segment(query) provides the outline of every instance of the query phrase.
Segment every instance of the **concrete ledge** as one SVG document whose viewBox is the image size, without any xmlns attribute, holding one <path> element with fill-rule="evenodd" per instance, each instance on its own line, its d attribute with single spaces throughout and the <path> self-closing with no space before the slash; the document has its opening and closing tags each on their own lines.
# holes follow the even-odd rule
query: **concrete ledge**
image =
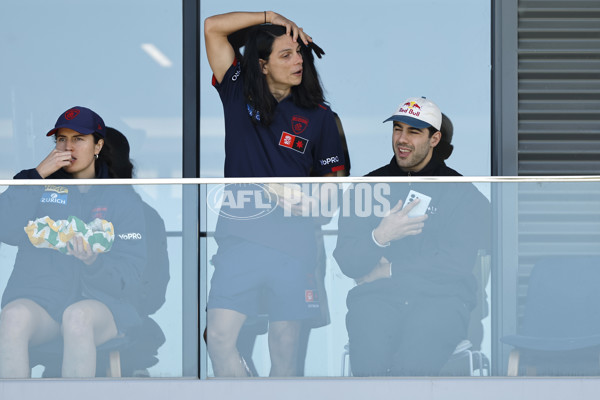
<svg viewBox="0 0 600 400">
<path fill-rule="evenodd" d="M 138 400 L 159 399 L 163 400 L 208 399 L 261 399 L 293 400 L 336 399 L 350 400 L 383 399 L 417 399 L 436 400 L 445 399 L 468 400 L 504 400 L 537 399 L 550 400 L 579 399 L 597 399 L 600 392 L 600 378 L 443 378 L 435 379 L 423 378 L 407 379 L 358 378 L 324 379 L 258 379 L 236 380 L 219 379 L 203 380 L 190 379 L 58 380 L 0 380 L 0 400 L 54 399 L 69 400 L 96 400 L 117 399 Z"/>
</svg>

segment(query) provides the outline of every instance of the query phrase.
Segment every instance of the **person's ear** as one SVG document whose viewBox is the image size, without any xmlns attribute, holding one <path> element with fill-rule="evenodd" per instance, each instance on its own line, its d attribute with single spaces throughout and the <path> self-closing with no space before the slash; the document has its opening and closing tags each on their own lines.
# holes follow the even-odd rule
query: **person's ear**
<svg viewBox="0 0 600 400">
<path fill-rule="evenodd" d="M 269 74 L 268 73 L 268 64 L 266 60 L 260 59 L 259 58 L 260 69 L 261 67 L 261 72 L 265 75 Z"/>
<path fill-rule="evenodd" d="M 437 146 L 441 139 L 441 133 L 439 130 L 433 134 L 430 138 L 430 146 L 433 147 Z"/>
<path fill-rule="evenodd" d="M 97 143 L 95 145 L 95 155 L 98 155 L 100 152 L 104 144 L 104 139 L 99 139 Z"/>
</svg>

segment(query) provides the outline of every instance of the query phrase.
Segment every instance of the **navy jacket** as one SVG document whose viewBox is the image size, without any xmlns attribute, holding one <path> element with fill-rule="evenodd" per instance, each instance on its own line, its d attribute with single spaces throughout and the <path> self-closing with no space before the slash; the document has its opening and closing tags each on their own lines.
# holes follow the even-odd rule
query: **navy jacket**
<svg viewBox="0 0 600 400">
<path fill-rule="evenodd" d="M 475 302 L 476 284 L 472 271 L 474 267 L 478 250 L 489 246 L 490 226 L 490 212 L 489 201 L 470 183 L 415 182 L 411 183 L 389 183 L 389 192 L 379 197 L 388 201 L 391 208 L 400 200 L 404 201 L 411 188 L 432 198 L 427 212 L 428 216 L 421 234 L 394 241 L 387 247 L 380 247 L 373 241 L 372 232 L 381 220 L 381 216 L 376 216 L 373 212 L 359 216 L 355 214 L 355 199 L 353 191 L 348 191 L 350 210 L 341 210 L 338 238 L 334 256 L 343 272 L 348 276 L 355 279 L 362 277 L 369 273 L 384 255 L 392 264 L 392 279 L 382 279 L 355 287 L 349 294 L 348 301 L 356 295 L 386 291 L 392 291 L 401 295 L 446 296 L 456 296 L 470 307 Z M 460 176 L 457 172 L 438 161 L 432 160 L 425 168 L 412 176 Z M 409 174 L 398 167 L 394 158 L 389 164 L 372 172 L 368 176 L 408 176 Z M 376 183 L 372 185 L 374 192 Z"/>
<path fill-rule="evenodd" d="M 59 319 L 67 306 L 83 298 L 95 299 L 107 305 L 113 314 L 119 330 L 123 332 L 141 323 L 138 311 L 142 288 L 142 275 L 146 266 L 145 218 L 141 199 L 130 186 L 89 186 L 86 191 L 75 185 L 53 185 L 50 179 L 46 186 L 12 186 L 0 195 L 0 241 L 19 247 L 14 268 L 2 298 L 2 306 L 17 298 L 29 298 L 39 303 L 55 318 Z M 113 223 L 115 231 L 115 242 L 109 252 L 100 254 L 94 263 L 89 266 L 73 256 L 63 254 L 53 249 L 38 249 L 31 244 L 24 230 L 28 221 L 47 216 L 54 220 L 65 219 L 73 214 L 87 223 L 97 217 Z M 40 178 L 34 169 L 22 171 L 16 175 L 15 179 Z M 106 168 L 99 168 L 97 178 L 108 177 Z M 61 171 L 50 177 L 68 177 Z"/>
</svg>

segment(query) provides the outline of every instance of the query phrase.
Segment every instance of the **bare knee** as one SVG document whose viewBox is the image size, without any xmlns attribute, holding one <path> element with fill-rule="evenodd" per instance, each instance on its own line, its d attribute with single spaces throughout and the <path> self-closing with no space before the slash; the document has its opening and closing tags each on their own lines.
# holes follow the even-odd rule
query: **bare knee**
<svg viewBox="0 0 600 400">
<path fill-rule="evenodd" d="M 280 332 L 276 334 L 271 334 L 271 341 L 274 346 L 279 349 L 283 349 L 287 348 L 289 349 L 293 348 L 298 345 L 298 335 L 290 332 Z"/>
<path fill-rule="evenodd" d="M 209 309 L 207 321 L 207 347 L 209 351 L 213 353 L 217 351 L 221 352 L 236 351 L 237 339 L 241 328 L 247 316 L 235 311 L 222 309 Z"/>
<path fill-rule="evenodd" d="M 21 303 L 10 303 L 1 310 L 0 317 L 0 336 L 4 341 L 9 340 L 18 340 L 29 339 L 32 333 L 32 328 L 35 323 L 34 318 L 28 307 Z"/>
<path fill-rule="evenodd" d="M 75 303 L 66 308 L 64 312 L 63 311 L 62 324 L 63 336 L 72 338 L 79 337 L 90 337 L 93 333 L 93 317 L 91 314 L 91 310 L 83 304 L 79 303 Z"/>
<path fill-rule="evenodd" d="M 298 345 L 300 329 L 300 324 L 296 321 L 279 321 L 271 324 L 269 332 L 269 341 L 271 346 L 277 349 L 294 349 Z"/>
<path fill-rule="evenodd" d="M 207 346 L 210 351 L 228 349 L 232 349 L 236 347 L 238 333 L 240 332 L 233 329 L 228 329 L 222 326 L 216 327 L 211 327 L 210 325 L 207 329 Z"/>
</svg>

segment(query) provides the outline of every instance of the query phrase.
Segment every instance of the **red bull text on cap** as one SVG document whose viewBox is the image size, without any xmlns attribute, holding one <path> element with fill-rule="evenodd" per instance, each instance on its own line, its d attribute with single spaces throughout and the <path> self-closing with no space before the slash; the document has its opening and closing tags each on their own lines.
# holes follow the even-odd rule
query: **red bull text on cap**
<svg viewBox="0 0 600 400">
<path fill-rule="evenodd" d="M 438 130 L 441 128 L 442 116 L 439 107 L 431 101 L 423 97 L 413 97 L 408 99 L 400 105 L 395 113 L 383 122 L 394 121 L 404 122 L 409 125 L 420 129 L 429 127 L 433 127 Z"/>
</svg>

